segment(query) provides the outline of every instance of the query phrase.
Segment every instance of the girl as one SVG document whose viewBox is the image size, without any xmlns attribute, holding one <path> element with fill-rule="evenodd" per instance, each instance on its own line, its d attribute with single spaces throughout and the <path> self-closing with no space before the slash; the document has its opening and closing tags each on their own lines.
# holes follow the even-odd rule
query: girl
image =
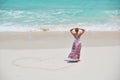
<svg viewBox="0 0 120 80">
<path fill-rule="evenodd" d="M 81 44 L 80 38 L 81 36 L 85 31 L 84 29 L 78 28 L 74 28 L 70 29 L 71 34 L 74 36 L 75 40 L 74 40 L 71 52 L 68 57 L 68 61 L 73 61 L 78 62 L 80 58 Z"/>
</svg>

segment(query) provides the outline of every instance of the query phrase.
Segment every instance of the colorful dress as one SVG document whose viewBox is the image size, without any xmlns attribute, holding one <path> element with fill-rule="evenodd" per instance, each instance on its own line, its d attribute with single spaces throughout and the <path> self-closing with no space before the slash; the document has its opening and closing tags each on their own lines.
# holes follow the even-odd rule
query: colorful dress
<svg viewBox="0 0 120 80">
<path fill-rule="evenodd" d="M 81 45 L 81 41 L 78 39 L 76 39 L 73 43 L 72 49 L 70 55 L 69 53 L 68 59 L 72 61 L 79 61 L 80 57 Z"/>
</svg>

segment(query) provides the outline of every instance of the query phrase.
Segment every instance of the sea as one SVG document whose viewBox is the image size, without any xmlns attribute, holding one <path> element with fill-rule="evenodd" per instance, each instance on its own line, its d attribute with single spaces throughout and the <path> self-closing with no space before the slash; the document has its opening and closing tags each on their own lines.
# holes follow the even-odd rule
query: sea
<svg viewBox="0 0 120 80">
<path fill-rule="evenodd" d="M 69 31 L 69 29 L 76 27 L 83 28 L 87 30 L 85 31 L 120 31 L 120 0 L 0 0 L 0 32 L 4 32 L 8 31 L 17 32 L 38 31 Z"/>
</svg>

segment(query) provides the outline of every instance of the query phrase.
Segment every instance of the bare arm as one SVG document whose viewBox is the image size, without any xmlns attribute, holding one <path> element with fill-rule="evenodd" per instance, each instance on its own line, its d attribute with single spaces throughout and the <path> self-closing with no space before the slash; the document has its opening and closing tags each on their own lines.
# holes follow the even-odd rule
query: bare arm
<svg viewBox="0 0 120 80">
<path fill-rule="evenodd" d="M 70 29 L 71 34 L 75 37 L 73 38 L 80 38 L 83 33 L 85 32 L 85 29 L 79 28 L 78 29 L 77 27 L 79 33 L 77 35 L 76 32 L 72 31 L 76 29 L 77 28 L 71 28 L 73 29 Z"/>
<path fill-rule="evenodd" d="M 76 28 L 71 28 L 73 29 L 70 29 L 71 34 L 75 37 L 75 33 L 72 31 Z"/>
<path fill-rule="evenodd" d="M 79 33 L 78 36 L 79 38 L 85 31 L 85 29 L 79 28 L 79 30 L 83 31 Z"/>
</svg>

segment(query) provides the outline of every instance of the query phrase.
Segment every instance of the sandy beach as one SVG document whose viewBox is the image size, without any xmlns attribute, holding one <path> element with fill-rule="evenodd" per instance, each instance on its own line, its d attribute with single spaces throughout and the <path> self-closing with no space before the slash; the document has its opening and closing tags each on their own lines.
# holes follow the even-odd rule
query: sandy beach
<svg viewBox="0 0 120 80">
<path fill-rule="evenodd" d="M 120 72 L 120 31 L 100 31 L 102 32 L 92 31 L 87 32 L 81 37 L 82 45 L 81 55 L 80 57 L 81 61 L 77 63 L 67 63 L 65 60 L 70 52 L 71 50 L 72 44 L 74 40 L 73 36 L 68 32 L 64 31 L 65 32 L 49 32 L 45 31 L 43 32 L 0 32 L 0 80 L 120 80 L 120 76 L 119 78 Z"/>
</svg>

